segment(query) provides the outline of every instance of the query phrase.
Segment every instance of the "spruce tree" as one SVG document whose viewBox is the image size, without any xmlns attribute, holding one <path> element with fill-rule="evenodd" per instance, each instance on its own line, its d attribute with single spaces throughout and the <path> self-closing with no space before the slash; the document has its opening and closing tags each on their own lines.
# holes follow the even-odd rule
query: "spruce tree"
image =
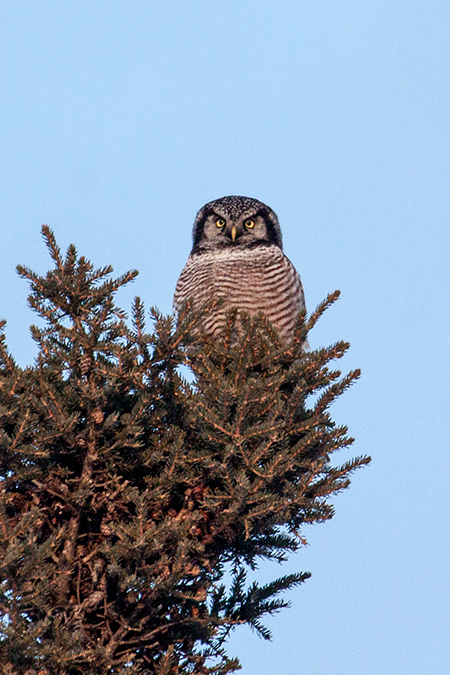
<svg viewBox="0 0 450 675">
<path fill-rule="evenodd" d="M 306 353 L 301 348 L 307 333 L 339 293 L 332 294 L 308 319 L 300 317 L 295 343 L 286 349 L 263 316 L 246 320 L 239 342 L 232 341 L 236 317 L 231 312 L 224 340 L 214 341 L 196 331 L 200 316 L 187 304 L 177 323 L 152 309 L 153 332 L 146 332 L 144 305 L 138 297 L 133 303 L 131 326 L 114 299 L 118 290 L 137 276 L 135 270 L 113 280 L 111 267 L 96 269 L 71 246 L 63 257 L 49 228 L 42 231 L 55 267 L 43 277 L 19 265 L 19 274 L 31 283 L 30 304 L 42 321 L 31 329 L 39 351 L 33 367 L 21 368 L 13 360 L 2 336 L 0 371 L 0 571 L 0 672 L 4 675 L 127 675 L 224 674 L 239 669 L 239 660 L 226 656 L 226 638 L 237 625 L 247 624 L 264 638 L 271 637 L 261 619 L 289 605 L 282 593 L 310 577 L 308 573 L 289 574 L 262 585 L 248 578 L 262 560 L 282 561 L 304 544 L 303 524 L 328 520 L 334 513 L 329 498 L 349 485 L 350 472 L 370 460 L 364 456 L 335 467 L 330 460 L 332 453 L 353 443 L 345 428 L 332 422 L 329 405 L 360 375 L 356 370 L 344 377 L 329 365 L 344 354 L 349 344 L 342 342 Z M 180 366 L 188 366 L 192 375 L 184 380 Z"/>
</svg>

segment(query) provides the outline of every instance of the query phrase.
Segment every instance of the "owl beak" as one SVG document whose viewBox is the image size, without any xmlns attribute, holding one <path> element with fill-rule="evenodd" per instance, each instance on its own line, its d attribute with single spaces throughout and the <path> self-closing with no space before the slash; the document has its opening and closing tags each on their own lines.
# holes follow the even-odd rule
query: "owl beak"
<svg viewBox="0 0 450 675">
<path fill-rule="evenodd" d="M 236 226 L 233 225 L 231 229 L 231 237 L 233 242 L 234 242 L 236 238 L 237 232 Z"/>
</svg>

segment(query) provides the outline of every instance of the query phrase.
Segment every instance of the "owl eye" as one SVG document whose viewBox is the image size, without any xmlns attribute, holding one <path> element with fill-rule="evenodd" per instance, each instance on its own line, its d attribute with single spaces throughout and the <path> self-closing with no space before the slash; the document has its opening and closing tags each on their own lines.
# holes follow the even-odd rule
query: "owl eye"
<svg viewBox="0 0 450 675">
<path fill-rule="evenodd" d="M 223 228 L 226 224 L 226 222 L 224 218 L 218 218 L 216 221 L 216 226 L 219 228 Z"/>
<path fill-rule="evenodd" d="M 251 219 L 247 219 L 244 221 L 244 225 L 246 229 L 252 229 L 255 225 L 255 221 Z"/>
</svg>

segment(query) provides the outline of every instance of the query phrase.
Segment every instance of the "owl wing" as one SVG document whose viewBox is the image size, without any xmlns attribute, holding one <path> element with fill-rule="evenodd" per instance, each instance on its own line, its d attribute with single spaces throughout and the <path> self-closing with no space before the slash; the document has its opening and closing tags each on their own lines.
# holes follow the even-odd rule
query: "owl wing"
<svg viewBox="0 0 450 675">
<path fill-rule="evenodd" d="M 203 255 L 190 255 L 181 273 L 176 286 L 173 302 L 173 308 L 176 315 L 179 312 L 183 303 L 192 298 L 195 305 L 199 306 L 206 303 L 212 299 L 212 291 L 214 284 L 214 270 L 213 261 L 210 255 L 207 254 Z"/>
<path fill-rule="evenodd" d="M 270 248 L 261 258 L 262 272 L 263 278 L 259 285 L 260 309 L 273 324 L 282 338 L 288 341 L 292 339 L 299 313 L 305 309 L 305 301 L 303 287 L 299 274 L 292 263 L 279 248 Z"/>
</svg>

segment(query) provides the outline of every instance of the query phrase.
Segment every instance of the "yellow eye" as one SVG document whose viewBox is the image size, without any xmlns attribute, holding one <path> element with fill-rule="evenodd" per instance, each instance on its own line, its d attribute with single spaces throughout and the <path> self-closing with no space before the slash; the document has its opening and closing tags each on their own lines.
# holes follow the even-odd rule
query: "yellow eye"
<svg viewBox="0 0 450 675">
<path fill-rule="evenodd" d="M 224 218 L 218 218 L 216 222 L 216 226 L 219 228 L 223 228 L 226 224 L 226 222 Z"/>
<path fill-rule="evenodd" d="M 255 225 L 255 221 L 251 219 L 246 219 L 244 222 L 244 226 L 248 229 L 252 229 Z"/>
</svg>

